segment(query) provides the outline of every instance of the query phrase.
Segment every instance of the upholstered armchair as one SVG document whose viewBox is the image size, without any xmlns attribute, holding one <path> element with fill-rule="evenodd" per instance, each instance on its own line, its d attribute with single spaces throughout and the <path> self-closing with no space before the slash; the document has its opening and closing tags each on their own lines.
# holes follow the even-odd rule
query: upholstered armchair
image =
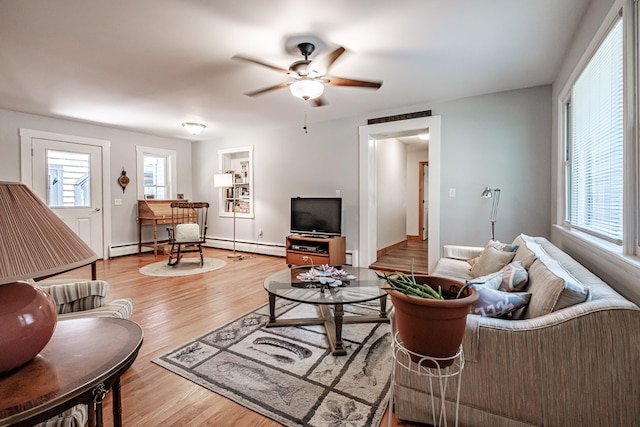
<svg viewBox="0 0 640 427">
<path fill-rule="evenodd" d="M 109 286 L 108 282 L 101 280 L 73 279 L 46 279 L 35 283 L 51 295 L 58 309 L 58 320 L 73 318 L 94 317 L 111 317 L 127 319 L 133 312 L 133 302 L 130 298 L 118 299 L 105 303 L 105 299 Z"/>
<path fill-rule="evenodd" d="M 111 317 L 127 319 L 133 312 L 133 302 L 130 298 L 116 299 L 105 304 L 105 299 L 109 286 L 108 282 L 100 280 L 72 279 L 46 279 L 35 283 L 51 295 L 58 309 L 58 322 L 70 318 L 95 317 Z M 79 404 L 60 414 L 33 427 L 84 427 L 88 420 L 88 405 Z"/>
</svg>

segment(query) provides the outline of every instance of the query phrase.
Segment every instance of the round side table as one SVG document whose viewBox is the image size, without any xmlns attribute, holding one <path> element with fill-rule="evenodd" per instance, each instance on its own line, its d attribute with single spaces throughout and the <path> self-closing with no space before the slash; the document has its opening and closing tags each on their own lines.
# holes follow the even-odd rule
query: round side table
<svg viewBox="0 0 640 427">
<path fill-rule="evenodd" d="M 455 384 L 456 394 L 454 425 L 458 427 L 459 404 L 461 385 L 462 371 L 464 367 L 464 358 L 462 345 L 454 356 L 447 358 L 436 358 L 423 355 L 410 351 L 404 347 L 397 331 L 392 342 L 393 358 L 393 366 L 391 380 L 391 391 L 389 401 L 388 426 L 391 427 L 394 401 L 396 374 L 402 369 L 407 374 L 422 376 L 429 386 L 426 405 L 431 405 L 432 425 L 436 427 L 447 427 L 446 392 L 451 383 Z"/>
</svg>

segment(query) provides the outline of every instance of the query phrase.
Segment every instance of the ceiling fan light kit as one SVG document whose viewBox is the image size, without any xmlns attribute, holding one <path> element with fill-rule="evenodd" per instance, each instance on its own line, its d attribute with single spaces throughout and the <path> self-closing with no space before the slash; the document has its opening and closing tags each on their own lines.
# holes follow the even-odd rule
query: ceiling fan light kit
<svg viewBox="0 0 640 427">
<path fill-rule="evenodd" d="M 292 94 L 297 97 L 304 100 L 314 99 L 319 97 L 323 94 L 324 90 L 324 85 L 319 81 L 308 78 L 303 78 L 293 82 L 289 87 Z"/>
</svg>

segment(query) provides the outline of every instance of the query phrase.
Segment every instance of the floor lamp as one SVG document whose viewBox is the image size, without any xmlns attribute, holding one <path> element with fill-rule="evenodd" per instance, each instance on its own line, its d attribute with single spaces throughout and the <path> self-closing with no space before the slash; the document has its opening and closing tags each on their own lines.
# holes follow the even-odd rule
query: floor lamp
<svg viewBox="0 0 640 427">
<path fill-rule="evenodd" d="M 493 202 L 492 206 L 491 215 L 489 220 L 491 224 L 491 240 L 495 240 L 495 226 L 500 195 L 501 189 L 493 189 L 486 187 L 483 191 L 481 195 L 484 198 L 493 198 Z"/>
<path fill-rule="evenodd" d="M 221 173 L 214 174 L 214 187 L 219 188 L 232 188 L 232 198 L 233 226 L 233 253 L 228 255 L 228 258 L 242 259 L 242 255 L 236 253 L 236 211 L 237 189 L 235 185 L 235 173 L 232 171 L 225 171 Z"/>
</svg>

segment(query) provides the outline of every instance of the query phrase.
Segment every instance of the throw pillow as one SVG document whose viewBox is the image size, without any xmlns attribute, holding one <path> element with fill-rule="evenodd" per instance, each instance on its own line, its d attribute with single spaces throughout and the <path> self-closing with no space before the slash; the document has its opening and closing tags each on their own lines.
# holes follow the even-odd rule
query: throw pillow
<svg viewBox="0 0 640 427">
<path fill-rule="evenodd" d="M 529 270 L 529 285 L 527 290 L 533 294 L 532 300 L 527 312 L 526 317 L 531 318 L 538 317 L 587 300 L 589 296 L 589 290 L 578 281 L 569 273 L 555 260 L 546 256 L 542 256 L 535 261 Z"/>
<path fill-rule="evenodd" d="M 479 299 L 471 306 L 471 313 L 480 315 L 486 317 L 504 317 L 518 309 L 526 306 L 529 302 L 531 297 L 531 293 L 521 292 L 504 292 L 497 290 L 491 289 L 485 286 L 478 284 L 470 284 L 479 295 Z"/>
<path fill-rule="evenodd" d="M 527 271 L 524 267 L 522 261 L 513 261 L 502 269 L 503 274 L 501 283 L 498 290 L 509 292 L 513 292 L 519 290 L 524 289 L 528 281 L 528 275 Z"/>
<path fill-rule="evenodd" d="M 499 271 L 501 269 L 506 265 L 511 262 L 515 254 L 514 252 L 506 252 L 498 250 L 491 246 L 488 246 L 482 253 L 478 261 L 471 269 L 471 277 L 475 278 Z"/>
<path fill-rule="evenodd" d="M 504 271 L 500 269 L 500 271 L 487 275 L 471 279 L 467 281 L 468 284 L 481 285 L 491 289 L 498 290 L 500 287 L 503 280 Z"/>
<path fill-rule="evenodd" d="M 514 252 L 518 249 L 518 245 L 514 243 L 508 244 L 510 243 L 503 243 L 499 241 L 490 240 L 487 246 L 487 247 L 491 246 L 499 250 L 507 252 Z"/>
<path fill-rule="evenodd" d="M 481 255 L 479 255 L 477 256 L 472 258 L 466 261 L 471 265 L 469 266 L 474 266 L 478 261 L 479 260 Z"/>
<path fill-rule="evenodd" d="M 175 240 L 178 243 L 192 243 L 200 241 L 200 229 L 198 224 L 192 223 L 185 223 L 176 225 Z"/>
<path fill-rule="evenodd" d="M 521 234 L 514 240 L 513 244 L 518 246 L 515 257 L 514 256 L 514 261 L 521 261 L 525 269 L 528 270 L 537 257 L 535 252 L 530 248 L 528 247 L 528 243 L 530 243 L 532 238 L 523 234 Z"/>
</svg>

